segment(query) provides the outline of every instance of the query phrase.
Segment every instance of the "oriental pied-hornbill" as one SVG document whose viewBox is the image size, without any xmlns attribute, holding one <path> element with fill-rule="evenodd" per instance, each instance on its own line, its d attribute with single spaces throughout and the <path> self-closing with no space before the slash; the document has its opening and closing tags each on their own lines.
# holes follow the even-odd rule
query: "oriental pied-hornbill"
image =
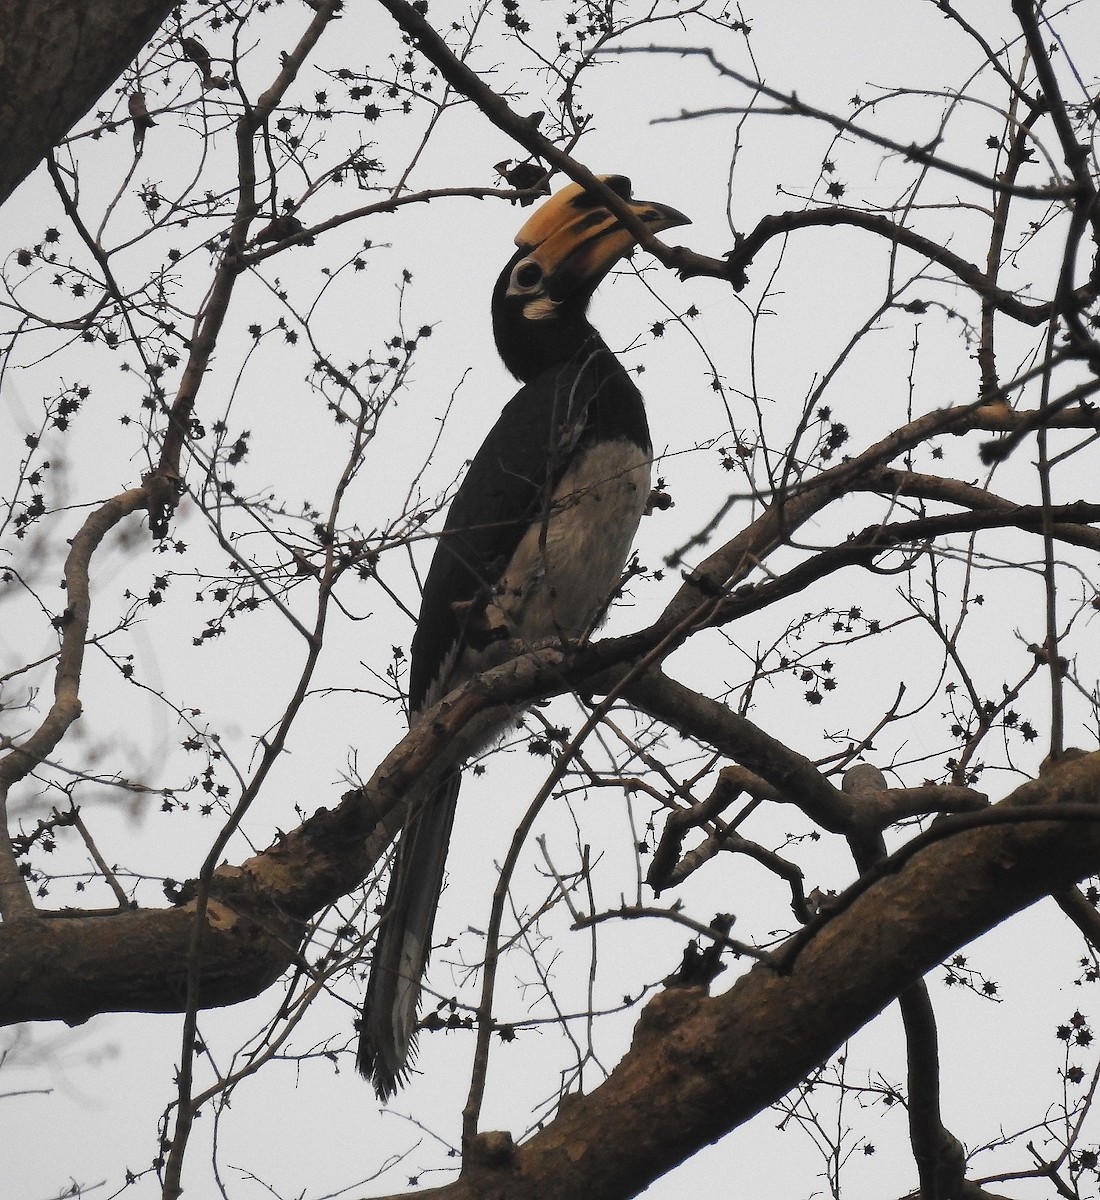
<svg viewBox="0 0 1100 1200">
<path fill-rule="evenodd" d="M 423 589 L 422 606 L 411 649 L 409 706 L 412 722 L 475 674 L 546 640 L 577 641 L 602 617 L 616 589 L 649 493 L 651 445 L 642 396 L 585 316 L 591 294 L 616 261 L 634 247 L 635 239 L 599 200 L 574 183 L 560 190 L 534 213 L 516 236 L 517 250 L 496 283 L 492 301 L 493 334 L 504 364 L 524 385 L 503 411 L 473 460 L 451 506 Z M 360 1031 L 358 1066 L 384 1100 L 404 1081 L 414 1040 L 421 979 L 427 962 L 464 757 L 493 741 L 514 714 L 500 709 L 485 714 L 457 751 L 451 751 L 427 798 L 413 806 L 402 833 L 379 926 Z M 689 222 L 675 208 L 631 199 L 629 179 L 609 175 L 605 181 L 654 233 Z"/>
</svg>

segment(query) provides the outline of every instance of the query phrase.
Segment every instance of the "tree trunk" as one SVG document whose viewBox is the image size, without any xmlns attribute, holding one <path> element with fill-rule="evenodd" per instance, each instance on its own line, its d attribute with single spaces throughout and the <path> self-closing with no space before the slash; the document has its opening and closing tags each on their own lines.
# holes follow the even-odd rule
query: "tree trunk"
<svg viewBox="0 0 1100 1200">
<path fill-rule="evenodd" d="M 0 204 L 7 198 L 120 75 L 174 8 L 170 0 L 0 0 Z"/>
</svg>

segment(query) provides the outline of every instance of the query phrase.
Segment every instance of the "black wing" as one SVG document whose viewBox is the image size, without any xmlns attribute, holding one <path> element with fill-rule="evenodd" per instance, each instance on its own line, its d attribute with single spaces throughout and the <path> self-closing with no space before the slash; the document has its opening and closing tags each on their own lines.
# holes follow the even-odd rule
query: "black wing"
<svg viewBox="0 0 1100 1200">
<path fill-rule="evenodd" d="M 464 640 L 467 617 L 500 579 L 527 527 L 542 516 L 547 499 L 565 469 L 573 451 L 590 437 L 627 436 L 649 451 L 649 439 L 641 395 L 603 343 L 598 341 L 568 364 L 526 383 L 506 406 L 477 453 L 453 501 L 424 586 L 420 616 L 412 642 L 410 677 L 410 711 L 415 714 L 423 705 L 454 647 Z"/>
</svg>

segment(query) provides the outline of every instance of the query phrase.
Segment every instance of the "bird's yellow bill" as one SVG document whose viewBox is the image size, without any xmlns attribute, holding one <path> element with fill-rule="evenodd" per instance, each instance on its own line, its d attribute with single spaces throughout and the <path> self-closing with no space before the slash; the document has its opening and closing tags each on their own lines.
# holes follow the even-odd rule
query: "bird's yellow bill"
<svg viewBox="0 0 1100 1200">
<path fill-rule="evenodd" d="M 527 221 L 516 236 L 516 245 L 532 247 L 529 257 L 538 262 L 547 276 L 554 276 L 568 262 L 568 273 L 575 282 L 599 278 L 636 243 L 634 236 L 621 225 L 613 213 L 591 197 L 580 185 L 573 183 L 563 188 L 543 204 Z M 601 176 L 602 180 L 622 196 L 634 213 L 654 232 L 691 223 L 690 219 L 672 207 L 654 202 L 633 199 L 630 194 L 630 181 L 622 176 Z"/>
</svg>

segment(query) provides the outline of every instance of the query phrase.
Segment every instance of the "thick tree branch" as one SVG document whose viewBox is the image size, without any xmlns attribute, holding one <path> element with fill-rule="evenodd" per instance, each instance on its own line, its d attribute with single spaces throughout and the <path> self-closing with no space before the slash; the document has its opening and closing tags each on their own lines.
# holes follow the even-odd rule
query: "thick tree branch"
<svg viewBox="0 0 1100 1200">
<path fill-rule="evenodd" d="M 321 808 L 299 827 L 241 865 L 218 867 L 211 879 L 200 954 L 195 964 L 200 1008 L 234 1003 L 262 992 L 293 959 L 308 919 L 361 883 L 401 825 L 405 805 L 431 786 L 444 752 L 461 744 L 464 729 L 486 708 L 566 691 L 577 680 L 608 665 L 607 652 L 593 648 L 577 660 L 553 649 L 517 659 L 473 680 L 437 706 L 434 718 L 419 722 L 385 758 L 365 788 L 347 794 L 333 811 Z M 164 912 L 153 910 L 126 912 L 106 918 L 96 914 L 50 915 L 29 922 L 22 933 L 11 923 L 0 923 L 0 1025 L 34 1019 L 62 1019 L 75 1024 L 101 1011 L 183 1011 L 195 934 L 196 884 L 190 884 L 179 895 L 185 906 Z M 117 939 L 147 955 L 146 969 L 135 973 L 127 957 L 117 954 Z M 95 973 L 96 987 L 79 985 Z"/>
<path fill-rule="evenodd" d="M 143 910 L 106 915 L 52 916 L 0 925 L 0 1024 L 57 1019 L 74 1026 L 102 1012 L 181 1012 L 185 1004 L 188 955 L 194 932 L 194 913 L 189 907 L 166 910 Z M 272 909 L 261 920 L 254 912 L 247 918 L 216 901 L 209 906 L 203 952 L 200 1002 L 203 1007 L 220 1007 L 251 998 L 270 986 L 294 960 L 302 929 Z"/>
<path fill-rule="evenodd" d="M 645 711 L 676 728 L 689 730 L 775 787 L 788 802 L 795 803 L 813 820 L 827 830 L 842 832 L 852 827 L 856 806 L 817 771 L 813 764 L 722 704 L 691 690 L 654 669 L 626 685 L 625 697 Z"/>
<path fill-rule="evenodd" d="M 168 0 L 116 0 L 112 4 L 88 0 L 0 0 L 0 200 L 1 204 L 100 97 L 139 52 L 175 6 Z"/>
<path fill-rule="evenodd" d="M 1053 819 L 967 830 L 921 850 L 896 873 L 878 881 L 815 936 L 799 956 L 789 976 L 758 965 L 722 996 L 708 997 L 696 989 L 674 989 L 658 995 L 642 1013 L 631 1048 L 604 1084 L 584 1096 L 569 1097 L 548 1126 L 512 1153 L 506 1135 L 482 1135 L 488 1152 L 451 1185 L 420 1194 L 438 1200 L 465 1200 L 490 1194 L 497 1200 L 555 1200 L 583 1195 L 592 1200 L 618 1200 L 635 1195 L 651 1182 L 778 1099 L 901 992 L 956 949 L 1036 900 L 1100 869 L 1100 753 L 1064 764 L 1019 790 L 1001 805 L 1049 807 Z M 1061 803 L 1096 807 L 1097 824 L 1057 821 L 1056 810 Z"/>
<path fill-rule="evenodd" d="M 1018 504 L 985 488 L 957 479 L 889 468 L 869 472 L 852 483 L 852 491 L 871 491 L 889 497 L 912 497 L 943 502 L 974 511 L 999 513 L 1007 516 L 1020 510 Z M 1052 535 L 1059 541 L 1100 551 L 1100 530 L 1092 525 L 1054 523 L 1051 528 Z"/>
<path fill-rule="evenodd" d="M 520 703 L 565 691 L 612 667 L 611 682 L 629 669 L 613 665 L 633 661 L 659 644 L 676 645 L 690 632 L 686 627 L 678 636 L 667 619 L 633 636 L 598 643 L 568 657 L 555 650 L 521 658 L 475 681 L 440 705 L 437 717 L 410 733 L 382 764 L 367 791 L 369 806 L 359 794 L 349 797 L 333 813 L 321 810 L 301 827 L 239 869 L 222 868 L 215 876 L 214 898 L 230 898 L 238 913 L 263 912 L 270 906 L 291 919 L 302 922 L 361 881 L 396 828 L 398 805 L 429 777 L 443 747 L 452 742 L 481 710 L 502 703 Z M 629 685 L 626 696 L 649 712 L 702 738 L 761 777 L 827 829 L 848 833 L 863 824 L 866 816 L 836 790 L 805 760 L 743 718 L 652 671 Z M 957 525 L 958 520 L 1021 523 L 1023 509 L 1007 514 L 999 510 L 927 519 Z M 835 476 L 823 487 L 787 503 L 783 510 L 811 510 L 840 483 Z M 72 646 L 82 648 L 87 615 L 77 595 Z M 715 612 L 732 615 L 727 605 L 758 607 L 756 599 L 743 597 L 708 605 Z M 898 795 L 907 813 L 927 810 L 929 797 Z M 67 656 L 59 666 L 59 693 L 68 696 L 66 681 L 76 677 Z M 84 563 L 88 534 L 74 542 L 74 563 Z M 764 518 L 773 536 L 784 526 L 771 511 Z M 1067 511 L 1073 518 L 1096 515 L 1089 509 Z M 143 494 L 135 491 L 130 508 L 141 507 Z M 78 586 L 82 571 L 70 570 L 71 583 Z M 368 841 L 376 820 L 382 821 L 381 831 Z M 135 1008 L 145 1003 L 131 991 Z"/>
<path fill-rule="evenodd" d="M 848 566 L 856 565 L 870 568 L 878 555 L 900 547 L 934 543 L 935 539 L 953 533 L 971 533 L 986 530 L 1012 528 L 1042 534 L 1047 517 L 1043 507 L 1018 505 L 1006 510 L 996 509 L 929 516 L 908 521 L 868 527 L 839 545 L 828 548 L 809 558 L 784 574 L 756 584 L 745 585 L 733 595 L 712 606 L 709 620 L 716 626 L 770 606 L 781 599 L 803 592 L 813 584 Z M 1079 502 L 1050 509 L 1050 517 L 1059 528 L 1069 530 L 1069 539 L 1078 544 L 1092 544 L 1095 538 L 1077 533 L 1089 522 L 1100 520 L 1100 505 Z"/>
<path fill-rule="evenodd" d="M 500 1200 L 585 1195 L 599 1200 L 629 1195 L 773 1101 L 915 979 L 967 941 L 1048 892 L 1059 890 L 1100 868 L 1100 825 L 1051 819 L 966 830 L 924 848 L 824 925 L 801 951 L 789 976 L 756 967 L 723 997 L 709 998 L 689 988 L 663 994 L 649 1005 L 638 1027 L 632 1049 L 601 1088 L 565 1103 L 554 1122 L 514 1154 L 474 1162 L 456 1184 L 428 1194 L 457 1198 L 484 1195 L 487 1186 Z M 1058 765 L 1037 781 L 1023 786 L 998 809 L 1049 807 L 1054 818 L 1058 804 L 1093 805 L 1100 820 L 1100 755 L 1093 754 Z M 148 932 L 177 943 L 183 958 L 191 935 L 183 912 L 139 915 L 146 927 L 136 946 L 127 941 L 131 914 L 101 918 L 104 940 L 114 940 L 144 979 L 157 963 L 149 957 Z M 87 948 L 76 919 L 42 921 L 51 957 L 80 960 Z M 148 977 L 146 987 L 159 987 L 168 1008 L 171 990 Z M 235 948 L 243 957 L 254 942 L 248 937 Z M 217 933 L 207 939 L 207 952 L 223 938 Z M 4 966 L 0 979 L 12 980 L 11 970 Z M 214 973 L 204 968 L 204 986 Z"/>
<path fill-rule="evenodd" d="M 683 626 L 687 631 L 711 624 L 714 611 L 731 590 L 806 522 L 853 487 L 868 471 L 880 469 L 905 451 L 938 434 L 967 430 L 972 415 L 983 406 L 978 400 L 973 404 L 936 410 L 905 424 L 851 459 L 826 470 L 773 499 L 768 508 L 736 536 L 705 559 L 693 571 L 662 614 L 661 621 L 671 627 Z"/>
</svg>

